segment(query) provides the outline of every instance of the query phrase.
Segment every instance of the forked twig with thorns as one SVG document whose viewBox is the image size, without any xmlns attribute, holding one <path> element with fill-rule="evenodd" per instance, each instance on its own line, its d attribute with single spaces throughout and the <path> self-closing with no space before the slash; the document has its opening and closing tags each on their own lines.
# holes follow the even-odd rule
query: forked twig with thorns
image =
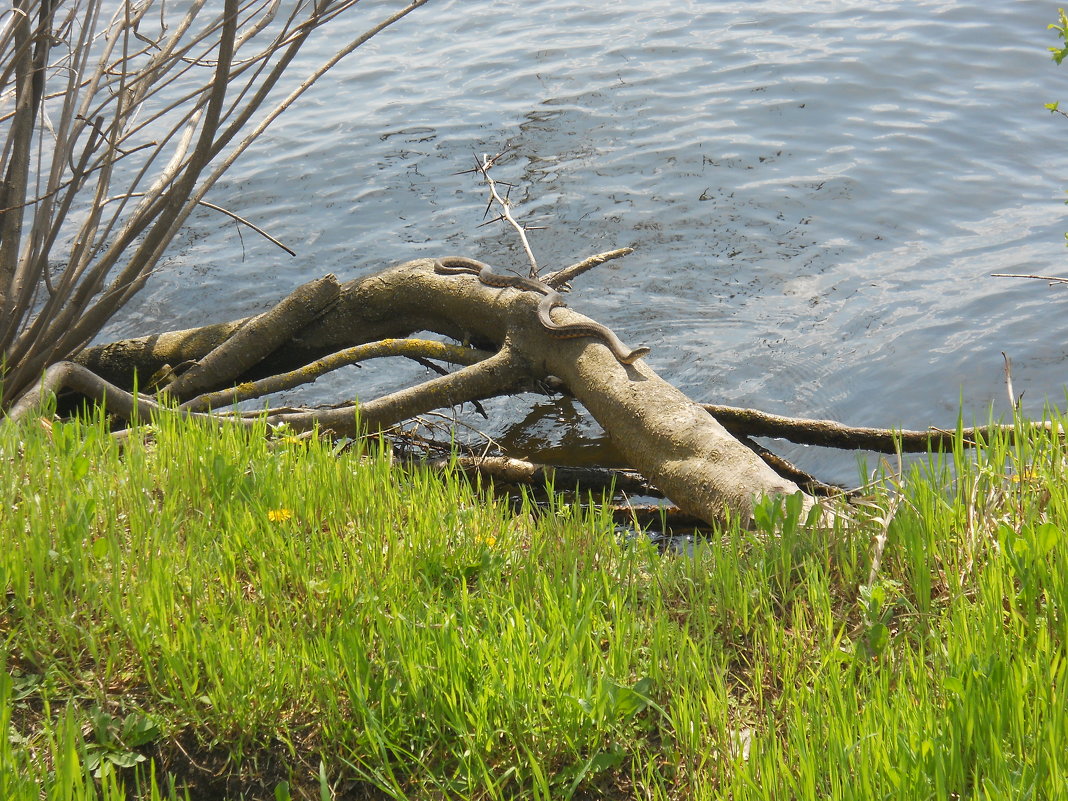
<svg viewBox="0 0 1068 801">
<path fill-rule="evenodd" d="M 484 154 L 480 161 L 477 157 L 474 169 L 463 171 L 457 174 L 479 173 L 485 181 L 490 193 L 490 197 L 483 217 L 487 217 L 495 201 L 500 207 L 502 212 L 492 220 L 487 220 L 484 225 L 504 221 L 511 225 L 517 233 L 530 265 L 529 277 L 537 280 L 539 273 L 539 267 L 526 234 L 527 230 L 534 230 L 535 227 L 522 225 L 515 218 L 511 210 L 511 205 L 508 195 L 514 185 L 503 181 L 497 181 L 490 176 L 489 172 L 496 165 L 497 161 L 504 153 L 503 151 L 491 156 Z M 498 190 L 499 185 L 508 186 L 508 190 L 503 197 Z"/>
</svg>

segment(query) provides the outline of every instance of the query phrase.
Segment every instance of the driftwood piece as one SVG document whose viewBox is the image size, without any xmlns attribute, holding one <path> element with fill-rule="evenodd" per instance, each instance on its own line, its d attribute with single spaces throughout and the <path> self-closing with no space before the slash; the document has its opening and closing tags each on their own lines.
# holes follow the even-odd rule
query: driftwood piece
<svg viewBox="0 0 1068 801">
<path fill-rule="evenodd" d="M 326 410 L 278 410 L 267 419 L 303 431 L 320 427 L 348 436 L 384 428 L 432 410 L 542 386 L 561 387 L 589 408 L 622 456 L 683 510 L 711 522 L 726 514 L 749 517 L 757 497 L 798 493 L 799 484 L 811 492 L 829 491 L 798 471 L 768 467 L 746 444 L 751 436 L 778 437 L 808 444 L 887 451 L 920 451 L 952 445 L 957 431 L 898 431 L 844 426 L 834 421 L 802 420 L 731 407 L 696 404 L 658 376 L 644 359 L 622 365 L 602 343 L 587 336 L 565 339 L 538 321 L 539 293 L 508 286 L 491 286 L 472 274 L 438 274 L 434 260 L 421 258 L 342 285 L 333 304 L 302 329 L 295 330 L 232 389 L 218 388 L 186 405 L 187 410 L 232 402 L 307 381 L 342 364 L 385 354 L 436 358 L 466 367 L 362 404 Z M 103 394 L 131 412 L 155 407 L 109 383 L 131 387 L 134 371 L 150 375 L 162 366 L 226 353 L 226 344 L 250 322 L 241 320 L 87 348 L 78 358 L 81 367 L 58 365 L 46 375 L 45 389 L 69 386 L 98 398 Z M 402 338 L 424 329 L 485 347 L 486 351 Z M 964 442 L 1014 430 L 1011 425 L 963 429 Z M 554 326 L 590 322 L 572 308 L 554 308 Z M 604 258 L 596 257 L 545 279 L 554 284 Z M 27 409 L 41 394 L 37 391 L 21 401 L 15 411 Z M 104 377 L 97 384 L 89 379 L 94 373 Z"/>
<path fill-rule="evenodd" d="M 438 275 L 432 259 L 418 259 L 343 285 L 337 303 L 260 366 L 270 374 L 295 368 L 343 348 L 426 330 L 501 350 L 491 359 L 383 398 L 360 404 L 360 418 L 365 428 L 383 427 L 432 409 L 498 394 L 539 378 L 557 375 L 593 414 L 623 456 L 682 509 L 710 522 L 729 514 L 748 518 L 759 496 L 799 493 L 797 484 L 781 478 L 694 402 L 658 376 L 643 359 L 632 365 L 621 365 L 604 346 L 591 338 L 557 339 L 537 321 L 538 293 L 485 286 L 473 275 Z M 86 350 L 79 358 L 80 363 L 120 384 L 133 368 L 150 375 L 164 363 L 174 364 L 200 358 L 230 336 L 244 321 L 169 333 Z M 280 417 L 297 429 L 319 424 L 347 434 L 355 430 L 355 414 L 350 408 Z M 556 323 L 589 322 L 570 307 L 553 311 Z"/>
</svg>

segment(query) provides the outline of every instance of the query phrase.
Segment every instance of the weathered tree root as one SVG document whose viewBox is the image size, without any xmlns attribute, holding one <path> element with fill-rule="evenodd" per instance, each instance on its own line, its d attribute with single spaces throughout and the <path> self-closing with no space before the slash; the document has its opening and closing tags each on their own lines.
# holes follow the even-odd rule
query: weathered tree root
<svg viewBox="0 0 1068 801">
<path fill-rule="evenodd" d="M 269 423 L 284 423 L 301 432 L 318 427 L 344 437 L 377 430 L 434 410 L 520 390 L 557 378 L 593 414 L 623 457 L 684 511 L 711 522 L 728 515 L 748 518 L 759 496 L 800 493 L 799 480 L 815 492 L 819 483 L 799 471 L 778 467 L 793 478 L 783 478 L 740 441 L 738 436 L 807 437 L 801 441 L 838 446 L 851 441 L 851 429 L 829 421 L 798 421 L 746 410 L 699 406 L 658 376 L 644 360 L 622 365 L 601 343 L 588 338 L 556 339 L 537 320 L 538 293 L 485 285 L 474 276 L 436 274 L 432 259 L 419 259 L 340 286 L 336 301 L 258 362 L 235 389 L 212 388 L 185 409 L 212 407 L 311 379 L 334 366 L 375 353 L 405 350 L 385 341 L 426 329 L 496 350 L 493 356 L 462 353 L 456 346 L 420 346 L 441 348 L 436 355 L 468 365 L 455 372 L 359 405 L 359 419 L 355 407 L 269 414 Z M 78 358 L 85 367 L 127 383 L 134 369 L 148 375 L 165 363 L 218 359 L 230 364 L 250 364 L 251 359 L 230 360 L 223 345 L 249 322 L 244 320 L 90 348 Z M 846 446 L 895 450 L 897 433 L 861 428 L 861 444 Z M 569 307 L 554 310 L 560 324 L 587 320 Z M 909 445 L 919 437 L 928 448 L 933 436 L 926 432 L 909 432 Z M 119 400 L 113 386 L 108 391 L 109 402 Z M 562 281 L 569 273 L 562 271 L 551 278 Z M 122 400 L 136 411 L 139 401 Z M 578 263 L 572 271 L 588 269 L 587 263 Z"/>
<path fill-rule="evenodd" d="M 162 410 L 158 404 L 144 396 L 131 393 L 103 379 L 84 366 L 70 361 L 55 363 L 47 368 L 40 384 L 25 394 L 10 408 L 6 420 L 20 421 L 40 407 L 49 394 L 57 395 L 64 390 L 74 391 L 106 407 L 109 412 L 129 421 L 148 418 L 150 414 Z M 221 419 L 211 415 L 182 411 L 183 416 L 215 421 Z M 256 421 L 248 421 L 249 426 Z"/>
</svg>

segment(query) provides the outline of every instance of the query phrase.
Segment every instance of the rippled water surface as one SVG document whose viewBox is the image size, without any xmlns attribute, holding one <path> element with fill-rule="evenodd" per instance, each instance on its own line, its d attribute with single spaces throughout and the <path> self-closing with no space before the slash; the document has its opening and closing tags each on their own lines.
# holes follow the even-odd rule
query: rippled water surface
<svg viewBox="0 0 1068 801">
<path fill-rule="evenodd" d="M 303 281 L 333 271 L 344 281 L 413 257 L 464 253 L 506 268 L 525 265 L 515 237 L 498 226 L 480 227 L 486 194 L 467 170 L 476 154 L 508 151 L 496 177 L 515 183 L 511 198 L 531 231 L 532 245 L 545 268 L 560 267 L 592 253 L 628 245 L 637 253 L 589 274 L 575 290 L 572 306 L 616 328 L 627 342 L 652 346 L 649 364 L 696 400 L 754 406 L 773 412 L 888 426 L 952 425 L 962 398 L 967 417 L 1007 408 L 1001 352 L 1012 357 L 1014 386 L 1032 412 L 1047 399 L 1063 404 L 1068 292 L 1037 281 L 989 277 L 992 272 L 1063 274 L 1068 121 L 1043 109 L 1044 102 L 1068 98 L 1068 65 L 1058 69 L 1047 57 L 1056 5 L 1032 2 L 818 1 L 742 2 L 627 0 L 608 4 L 435 0 L 343 62 L 208 197 L 254 221 L 299 252 L 291 257 L 209 211 L 197 216 L 181 247 L 110 337 L 237 317 L 260 310 Z M 559 443 L 592 429 L 580 411 L 523 400 L 503 404 L 514 442 L 548 436 Z M 396 378 L 395 366 L 375 366 L 318 383 L 313 401 L 380 392 Z M 370 1 L 317 47 L 320 58 L 397 4 Z M 848 481 L 856 472 L 848 458 L 788 448 L 783 453 L 828 478 Z"/>
</svg>

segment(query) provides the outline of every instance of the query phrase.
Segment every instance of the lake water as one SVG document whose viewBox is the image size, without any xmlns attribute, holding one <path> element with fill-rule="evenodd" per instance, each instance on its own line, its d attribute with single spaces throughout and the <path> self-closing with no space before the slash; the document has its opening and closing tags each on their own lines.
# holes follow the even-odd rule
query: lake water
<svg viewBox="0 0 1068 801">
<path fill-rule="evenodd" d="M 588 274 L 574 289 L 571 305 L 616 329 L 626 342 L 653 347 L 647 363 L 694 399 L 878 426 L 953 425 L 961 402 L 967 419 L 1008 410 L 1001 352 L 1012 357 L 1014 386 L 1029 411 L 1064 401 L 1068 286 L 990 276 L 991 272 L 1066 274 L 1064 189 L 1068 189 L 1068 120 L 1045 111 L 1043 103 L 1068 97 L 1068 69 L 1049 60 L 1055 3 L 843 0 L 712 2 L 629 0 L 607 3 L 434 0 L 345 61 L 275 127 L 207 198 L 249 218 L 298 252 L 295 259 L 211 211 L 197 215 L 170 260 L 108 336 L 125 336 L 237 317 L 263 310 L 299 283 L 332 271 L 344 281 L 417 256 L 464 254 L 507 268 L 526 268 L 515 234 L 497 225 L 481 228 L 486 191 L 467 170 L 477 154 L 508 151 L 494 175 L 515 184 L 511 198 L 525 223 L 546 227 L 529 234 L 539 262 L 551 270 L 600 251 L 631 245 L 637 252 Z M 522 452 L 577 442 L 598 430 L 579 409 L 533 397 L 499 402 L 487 429 Z M 421 374 L 391 363 L 341 373 L 317 384 L 306 402 L 373 395 Z M 831 481 L 855 479 L 852 457 L 789 446 L 776 449 Z M 366 1 L 309 55 L 323 57 L 399 3 Z"/>
</svg>

